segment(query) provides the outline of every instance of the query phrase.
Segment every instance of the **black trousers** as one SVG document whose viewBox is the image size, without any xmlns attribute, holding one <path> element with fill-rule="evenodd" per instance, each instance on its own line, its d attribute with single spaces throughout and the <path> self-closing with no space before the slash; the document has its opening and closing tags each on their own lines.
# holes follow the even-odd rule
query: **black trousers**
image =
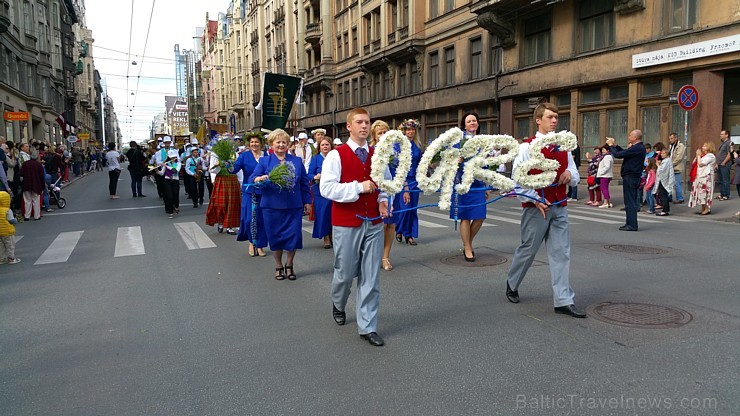
<svg viewBox="0 0 740 416">
<path fill-rule="evenodd" d="M 109 194 L 112 196 L 116 195 L 118 180 L 122 171 L 119 169 L 114 169 L 116 170 L 109 170 Z"/>
<path fill-rule="evenodd" d="M 667 190 L 663 187 L 662 183 L 658 186 L 657 194 L 659 203 L 662 205 L 662 212 L 666 213 L 670 213 L 670 208 L 669 195 Z"/>
<path fill-rule="evenodd" d="M 625 205 L 626 221 L 626 225 L 638 229 L 637 212 L 639 207 L 638 200 L 638 190 L 640 182 L 640 175 L 626 175 L 622 177 L 623 185 L 623 197 Z"/>
<path fill-rule="evenodd" d="M 160 198 L 164 198 L 164 178 L 156 172 L 154 175 L 156 187 L 157 189 L 158 195 Z"/>
<path fill-rule="evenodd" d="M 174 213 L 175 208 L 179 208 L 179 190 L 180 192 L 179 180 L 169 179 L 163 179 L 164 197 L 165 209 L 166 213 L 170 214 Z"/>
<path fill-rule="evenodd" d="M 194 205 L 198 204 L 198 203 L 202 204 L 205 190 L 204 181 L 202 176 L 199 181 L 196 181 L 194 176 L 186 175 L 185 178 L 185 183 L 186 191 L 189 192 L 190 197 Z"/>
</svg>

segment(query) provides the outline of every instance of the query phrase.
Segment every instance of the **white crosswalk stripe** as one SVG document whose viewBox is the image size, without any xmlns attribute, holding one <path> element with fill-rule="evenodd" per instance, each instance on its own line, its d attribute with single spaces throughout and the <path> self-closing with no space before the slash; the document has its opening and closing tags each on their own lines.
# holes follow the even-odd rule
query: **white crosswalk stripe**
<svg viewBox="0 0 740 416">
<path fill-rule="evenodd" d="M 15 236 L 15 243 L 17 244 L 24 236 L 22 235 L 18 236 Z"/>
<path fill-rule="evenodd" d="M 453 220 L 449 218 L 449 215 L 443 214 L 439 212 L 435 212 L 424 210 L 418 210 L 419 215 L 424 215 L 448 221 L 450 226 L 454 225 Z M 486 227 L 494 227 L 497 225 L 483 222 L 483 226 Z"/>
<path fill-rule="evenodd" d="M 117 231 L 116 243 L 114 257 L 119 257 L 139 255 L 144 255 L 145 253 L 144 243 L 140 226 L 136 226 L 134 227 L 119 227 Z"/>
<path fill-rule="evenodd" d="M 66 262 L 72 253 L 84 231 L 74 231 L 72 232 L 63 232 L 58 235 L 34 264 L 35 265 L 58 263 Z"/>
<path fill-rule="evenodd" d="M 189 250 L 191 250 L 217 247 L 215 243 L 211 240 L 197 223 L 193 222 L 185 222 L 181 223 L 174 223 L 175 227 Z"/>
</svg>

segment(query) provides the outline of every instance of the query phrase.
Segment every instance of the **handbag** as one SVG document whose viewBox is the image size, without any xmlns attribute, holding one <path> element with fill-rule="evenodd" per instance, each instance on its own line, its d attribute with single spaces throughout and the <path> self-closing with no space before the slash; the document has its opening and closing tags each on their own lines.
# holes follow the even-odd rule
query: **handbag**
<svg viewBox="0 0 740 416">
<path fill-rule="evenodd" d="M 594 186 L 596 183 L 596 177 L 593 175 L 589 175 L 587 178 L 587 185 L 590 186 Z"/>
</svg>

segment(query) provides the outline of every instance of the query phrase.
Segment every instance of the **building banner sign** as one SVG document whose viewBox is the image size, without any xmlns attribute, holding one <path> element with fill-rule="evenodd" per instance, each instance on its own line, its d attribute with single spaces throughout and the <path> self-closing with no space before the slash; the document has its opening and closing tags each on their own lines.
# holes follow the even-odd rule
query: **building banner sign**
<svg viewBox="0 0 740 416">
<path fill-rule="evenodd" d="M 186 101 L 178 100 L 175 104 L 170 114 L 171 126 L 173 135 L 180 136 L 189 135 L 189 128 L 188 107 Z"/>
<path fill-rule="evenodd" d="M 671 48 L 638 54 L 632 55 L 632 67 L 633 69 L 694 59 L 735 52 L 740 51 L 740 34 L 730 36 L 707 41 L 699 42 Z"/>
<path fill-rule="evenodd" d="M 9 121 L 27 121 L 31 118 L 28 112 L 10 112 L 6 111 L 5 113 L 4 111 L 4 120 Z"/>
<path fill-rule="evenodd" d="M 302 78 L 272 73 L 264 73 L 261 102 L 255 109 L 262 109 L 262 128 L 269 130 L 281 129 L 286 127 L 289 118 L 295 101 L 302 87 Z"/>
</svg>

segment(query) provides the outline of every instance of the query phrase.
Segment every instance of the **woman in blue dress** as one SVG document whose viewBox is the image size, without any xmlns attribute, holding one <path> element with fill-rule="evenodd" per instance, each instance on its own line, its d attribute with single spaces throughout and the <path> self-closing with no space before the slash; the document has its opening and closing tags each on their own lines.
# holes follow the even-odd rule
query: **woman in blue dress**
<svg viewBox="0 0 740 416">
<path fill-rule="evenodd" d="M 387 271 L 391 271 L 393 267 L 390 261 L 390 253 L 395 233 L 395 226 L 398 216 L 391 216 L 384 219 L 384 248 L 381 263 L 382 268 Z M 370 135 L 370 145 L 375 146 L 382 135 L 390 130 L 389 125 L 385 122 L 381 120 L 377 120 L 371 124 Z M 399 193 L 394 196 L 392 203 L 392 213 L 400 209 L 400 202 L 403 194 Z M 388 166 L 392 177 L 395 176 L 396 170 L 398 164 L 398 160 L 392 160 Z M 396 152 L 400 151 L 400 146 L 396 145 Z"/>
<path fill-rule="evenodd" d="M 265 254 L 264 249 L 267 245 L 267 235 L 265 231 L 265 225 L 262 213 L 262 209 L 259 206 L 262 196 L 262 190 L 258 188 L 250 186 L 242 186 L 242 198 L 241 215 L 239 231 L 237 235 L 237 241 L 248 241 L 249 245 L 248 252 L 251 257 L 258 255 L 264 258 Z M 259 159 L 265 155 L 262 134 L 261 132 L 250 132 L 245 136 L 249 142 L 249 150 L 241 153 L 234 164 L 234 174 L 241 171 L 244 178 L 249 178 L 257 165 Z M 247 185 L 247 181 L 244 181 L 244 185 Z M 253 212 L 253 206 L 257 207 Z"/>
<path fill-rule="evenodd" d="M 276 129 L 267 136 L 267 140 L 273 152 L 258 160 L 257 165 L 249 178 L 248 183 L 260 183 L 268 180 L 271 172 L 280 165 L 286 165 L 287 174 L 282 176 L 285 184 L 279 184 L 274 181 L 266 182 L 262 188 L 262 197 L 259 205 L 262 210 L 268 241 L 276 264 L 275 280 L 281 280 L 286 279 L 295 280 L 294 261 L 296 250 L 302 248 L 302 217 L 305 212 L 311 212 L 311 200 L 308 177 L 301 158 L 288 154 L 289 138 L 288 134 L 282 129 Z M 283 266 L 283 251 L 287 251 L 287 258 Z"/>
<path fill-rule="evenodd" d="M 319 183 L 321 176 L 322 165 L 326 156 L 333 148 L 331 138 L 323 136 L 318 142 L 319 153 L 315 156 L 311 158 L 308 171 L 308 176 L 311 182 L 312 187 L 314 222 L 312 237 L 318 239 L 323 238 L 324 249 L 328 249 L 332 248 L 331 231 L 332 227 L 331 220 L 331 215 L 332 201 L 327 199 L 322 196 L 319 190 Z"/>
<path fill-rule="evenodd" d="M 476 179 L 471 185 L 471 189 L 468 193 L 461 195 L 454 193 L 449 217 L 460 221 L 460 234 L 463 244 L 463 254 L 466 261 L 475 262 L 475 255 L 473 249 L 473 241 L 475 237 L 480 230 L 486 217 L 486 207 L 485 202 L 489 192 L 482 190 L 475 190 L 486 187 L 486 184 Z M 477 112 L 468 112 L 463 116 L 460 127 L 463 131 L 463 140 L 478 135 L 480 130 Z M 463 165 L 461 162 L 455 180 L 455 184 L 459 184 L 463 173 Z"/>
<path fill-rule="evenodd" d="M 420 127 L 419 120 L 407 119 L 398 127 L 407 137 L 410 141 L 411 147 L 411 165 L 404 186 L 404 190 L 414 191 L 418 191 L 418 187 L 416 181 L 416 171 L 422 157 L 423 149 L 420 139 L 418 138 L 417 131 Z M 396 238 L 400 243 L 404 238 L 406 243 L 413 246 L 417 245 L 415 238 L 418 238 L 418 214 L 416 209 L 412 209 L 400 214 L 396 224 Z M 404 192 L 400 201 L 400 209 L 417 208 L 419 197 L 419 192 Z"/>
</svg>

